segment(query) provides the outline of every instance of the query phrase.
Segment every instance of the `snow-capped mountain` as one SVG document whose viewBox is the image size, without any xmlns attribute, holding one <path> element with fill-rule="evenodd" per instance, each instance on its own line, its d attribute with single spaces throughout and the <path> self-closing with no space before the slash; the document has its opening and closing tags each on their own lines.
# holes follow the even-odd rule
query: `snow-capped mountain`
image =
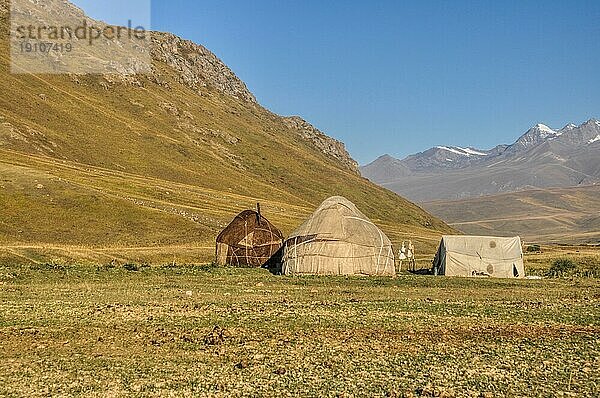
<svg viewBox="0 0 600 398">
<path fill-rule="evenodd" d="M 437 146 L 424 152 L 410 156 L 402 160 L 410 170 L 423 170 L 437 168 L 462 168 L 488 155 L 488 152 L 479 150 L 472 148 L 466 148 L 454 146 Z"/>
<path fill-rule="evenodd" d="M 463 156 L 468 156 L 466 157 L 475 156 L 485 156 L 488 154 L 483 152 L 476 150 L 472 148 L 452 147 L 441 146 L 437 146 L 436 149 L 439 149 L 447 151 Z"/>
<path fill-rule="evenodd" d="M 537 124 L 520 137 L 515 143 L 511 145 L 507 150 L 517 152 L 532 148 L 548 140 L 555 139 L 563 134 L 562 130 L 568 129 L 569 125 L 558 131 L 554 130 L 543 124 Z"/>
<path fill-rule="evenodd" d="M 415 201 L 430 201 L 440 199 L 459 199 L 505 192 L 511 192 L 529 188 L 566 187 L 600 183 L 600 121 L 592 119 L 580 125 L 569 124 L 560 129 L 554 129 L 544 124 L 537 124 L 528 130 L 511 145 L 500 145 L 488 151 L 471 147 L 464 147 L 441 145 L 400 160 L 386 154 L 360 169 L 365 177 Z"/>
<path fill-rule="evenodd" d="M 561 129 L 557 131 L 562 135 L 562 134 L 570 131 L 579 127 L 576 124 L 570 123 Z"/>
</svg>

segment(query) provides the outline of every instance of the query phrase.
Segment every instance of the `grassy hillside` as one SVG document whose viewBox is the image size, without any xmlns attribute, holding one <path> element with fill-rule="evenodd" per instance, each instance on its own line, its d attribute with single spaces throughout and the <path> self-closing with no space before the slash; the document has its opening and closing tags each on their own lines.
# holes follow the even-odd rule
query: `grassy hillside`
<svg viewBox="0 0 600 398">
<path fill-rule="evenodd" d="M 115 259 L 158 262 L 173 261 L 210 261 L 213 252 L 212 243 L 218 231 L 239 211 L 260 201 L 267 217 L 289 234 L 323 199 L 334 194 L 346 196 L 386 231 L 395 243 L 413 236 L 424 252 L 432 252 L 440 233 L 451 229 L 415 205 L 365 180 L 303 138 L 279 117 L 251 101 L 236 98 L 209 87 L 193 88 L 181 82 L 180 76 L 170 65 L 154 60 L 155 76 L 138 76 L 133 79 L 116 76 L 21 75 L 9 74 L 9 50 L 4 40 L 0 47 L 0 251 L 0 259 L 43 262 L 55 259 L 87 259 L 94 262 Z M 7 14 L 2 12 L 0 23 L 3 38 L 7 30 Z"/>
<path fill-rule="evenodd" d="M 600 186 L 588 186 L 586 187 L 541 189 L 455 201 L 444 201 L 425 203 L 424 207 L 463 232 L 471 234 L 485 234 L 520 235 L 530 242 L 581 243 L 600 243 Z"/>
</svg>

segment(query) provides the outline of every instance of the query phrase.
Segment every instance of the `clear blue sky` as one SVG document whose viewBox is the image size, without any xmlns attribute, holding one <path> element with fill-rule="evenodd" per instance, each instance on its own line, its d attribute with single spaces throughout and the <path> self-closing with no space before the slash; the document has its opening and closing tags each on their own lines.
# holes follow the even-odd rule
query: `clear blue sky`
<svg viewBox="0 0 600 398">
<path fill-rule="evenodd" d="M 592 117 L 600 118 L 600 1 L 446 1 L 202 0 L 152 0 L 152 29 L 171 32 L 204 45 L 222 59 L 249 87 L 263 105 L 281 115 L 299 114 L 325 132 L 345 142 L 352 155 L 363 164 L 385 153 L 400 157 L 441 144 L 488 148 L 500 143 L 509 143 L 538 121 L 559 128 L 570 122 L 580 123 Z M 105 7 L 92 16 L 112 20 L 123 14 L 121 7 Z M 74 0 L 86 10 L 92 0 Z"/>
</svg>

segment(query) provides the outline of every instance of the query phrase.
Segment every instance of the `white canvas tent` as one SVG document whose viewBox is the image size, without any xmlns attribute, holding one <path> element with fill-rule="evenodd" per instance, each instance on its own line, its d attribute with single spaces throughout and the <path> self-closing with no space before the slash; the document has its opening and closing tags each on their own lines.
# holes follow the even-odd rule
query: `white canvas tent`
<svg viewBox="0 0 600 398">
<path fill-rule="evenodd" d="M 308 274 L 319 275 L 378 275 L 391 276 L 395 275 L 395 268 L 393 251 L 391 243 L 387 236 L 348 200 L 342 197 L 338 196 L 325 200 L 313 214 L 289 237 L 284 246 L 282 262 L 282 273 L 288 275 Z"/>
<path fill-rule="evenodd" d="M 485 276 L 503 278 L 521 278 L 525 277 L 521 241 L 519 237 L 459 236 L 443 236 L 433 264 L 434 273 L 438 275 L 455 276 Z"/>
</svg>

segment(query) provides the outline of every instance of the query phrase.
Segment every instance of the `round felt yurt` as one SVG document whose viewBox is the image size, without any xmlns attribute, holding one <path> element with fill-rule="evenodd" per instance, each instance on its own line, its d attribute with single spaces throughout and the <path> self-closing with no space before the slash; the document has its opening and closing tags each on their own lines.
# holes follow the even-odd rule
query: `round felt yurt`
<svg viewBox="0 0 600 398">
<path fill-rule="evenodd" d="M 282 269 L 282 274 L 293 275 L 309 274 L 318 275 L 372 275 L 391 276 L 395 275 L 395 269 L 392 245 L 388 237 L 351 202 L 345 198 L 337 196 L 325 200 L 318 208 L 286 241 L 283 248 Z"/>
</svg>

